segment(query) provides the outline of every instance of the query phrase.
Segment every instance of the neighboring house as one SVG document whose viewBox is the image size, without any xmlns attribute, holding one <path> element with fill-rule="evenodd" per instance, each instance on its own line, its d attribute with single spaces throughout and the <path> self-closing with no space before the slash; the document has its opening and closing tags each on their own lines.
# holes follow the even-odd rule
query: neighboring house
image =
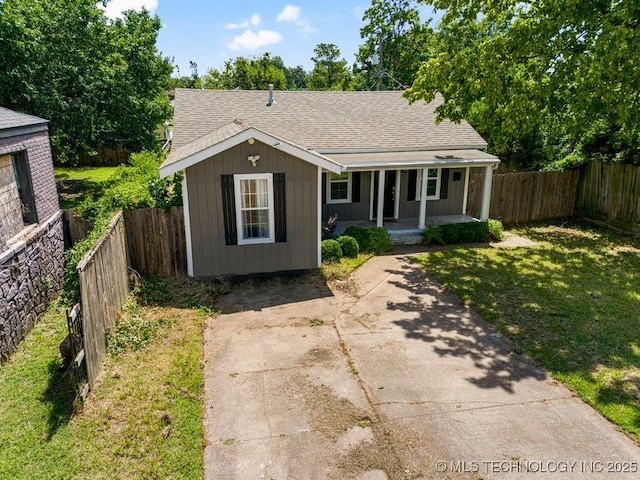
<svg viewBox="0 0 640 480">
<path fill-rule="evenodd" d="M 473 220 L 466 213 L 470 169 L 480 167 L 485 173 L 481 219 L 487 219 L 493 169 L 499 162 L 498 158 L 481 151 L 487 143 L 465 122 L 458 124 L 447 121 L 436 124 L 434 110 L 440 102 L 408 104 L 398 91 L 356 92 L 315 91 L 230 91 L 178 89 L 176 93 L 172 153 L 159 169 L 162 177 L 181 171 L 185 173 L 183 186 L 188 272 L 192 276 L 238 275 L 317 268 L 320 264 L 321 224 L 335 213 L 341 222 L 383 226 L 394 233 L 404 229 L 417 233 L 432 222 Z"/>
<path fill-rule="evenodd" d="M 7 359 L 17 345 L 35 325 L 37 319 L 46 309 L 48 303 L 62 287 L 64 253 L 62 217 L 58 202 L 48 132 L 48 121 L 0 107 L 0 361 Z"/>
</svg>

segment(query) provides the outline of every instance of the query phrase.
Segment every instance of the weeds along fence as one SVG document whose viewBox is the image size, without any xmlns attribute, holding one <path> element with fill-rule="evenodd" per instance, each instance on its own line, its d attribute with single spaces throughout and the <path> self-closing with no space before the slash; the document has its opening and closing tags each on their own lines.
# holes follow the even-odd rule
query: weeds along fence
<svg viewBox="0 0 640 480">
<path fill-rule="evenodd" d="M 128 293 L 127 262 L 124 219 L 122 212 L 118 212 L 111 221 L 106 231 L 97 242 L 95 247 L 82 258 L 77 267 L 80 283 L 83 341 L 89 387 L 93 388 L 96 377 L 100 371 L 106 350 L 107 335 L 115 326 L 123 305 L 127 299 Z"/>
<path fill-rule="evenodd" d="M 585 218 L 602 222 L 609 226 L 631 232 L 640 233 L 640 166 L 634 165 L 596 162 L 591 162 L 583 168 L 577 193 L 576 206 L 578 213 Z"/>
<path fill-rule="evenodd" d="M 580 174 L 579 170 L 560 172 L 523 172 L 499 174 L 493 175 L 490 210 L 489 218 L 500 219 L 504 224 L 513 225 L 538 220 L 574 215 L 574 210 L 576 195 Z M 470 179 L 467 211 L 471 216 L 479 217 L 482 199 L 484 174 L 472 173 Z"/>
</svg>

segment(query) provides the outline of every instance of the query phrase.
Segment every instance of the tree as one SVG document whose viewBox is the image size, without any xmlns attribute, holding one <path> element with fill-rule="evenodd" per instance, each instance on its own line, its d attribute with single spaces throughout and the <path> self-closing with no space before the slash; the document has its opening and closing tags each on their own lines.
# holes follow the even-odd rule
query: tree
<svg viewBox="0 0 640 480">
<path fill-rule="evenodd" d="M 99 144 L 120 145 L 135 150 L 155 145 L 155 128 L 170 116 L 170 105 L 164 92 L 171 70 L 169 62 L 158 55 L 155 44 L 160 24 L 158 17 L 151 17 L 147 11 L 127 13 L 124 18 L 113 22 L 109 21 L 94 0 L 5 0 L 0 3 L 0 72 L 0 103 L 4 106 L 45 118 L 50 120 L 50 138 L 58 160 L 73 159 L 80 153 L 91 151 Z"/>
<path fill-rule="evenodd" d="M 177 72 L 177 77 L 171 77 L 169 81 L 169 89 L 182 88 L 201 88 L 201 81 L 200 77 L 198 73 L 198 67 L 196 62 L 190 60 L 189 65 L 191 74 L 187 76 L 181 76 L 179 67 L 176 65 L 173 70 Z"/>
<path fill-rule="evenodd" d="M 421 62 L 429 57 L 431 37 L 434 31 L 429 27 L 429 22 L 421 24 L 415 0 L 372 0 L 371 6 L 364 12 L 363 19 L 365 25 L 360 29 L 360 37 L 366 41 L 360 47 L 356 57 L 360 65 L 359 70 L 363 73 L 370 88 L 375 87 L 379 89 L 398 88 L 410 85 L 414 80 Z M 377 63 L 372 61 L 374 55 L 378 56 Z"/>
<path fill-rule="evenodd" d="M 310 89 L 315 90 L 344 90 L 348 87 L 350 76 L 346 60 L 340 58 L 341 54 L 339 48 L 334 44 L 320 43 L 314 49 L 314 55 L 311 59 L 314 63 L 314 67 L 310 73 L 307 82 Z"/>
<path fill-rule="evenodd" d="M 226 61 L 222 70 L 210 69 L 202 79 L 202 84 L 204 88 L 215 89 L 230 89 L 239 88 L 248 90 L 267 89 L 269 84 L 273 84 L 274 88 L 283 90 L 287 88 L 287 81 L 283 63 L 281 58 L 277 56 L 272 58 L 268 52 L 259 57 L 236 57 L 235 59 Z"/>
<path fill-rule="evenodd" d="M 482 2 L 471 0 L 434 0 L 433 6 L 447 11 L 440 24 L 439 52 L 422 65 L 417 78 L 407 95 L 410 100 L 432 100 L 439 91 L 445 102 L 437 109 L 438 119 L 448 118 L 455 121 L 466 118 L 488 137 L 490 146 L 495 153 L 508 156 L 528 143 L 538 150 L 539 156 L 532 163 L 547 163 L 551 161 L 581 161 L 596 154 L 605 158 L 640 162 L 640 110 L 637 105 L 640 98 L 640 6 L 637 1 L 623 0 L 616 2 L 524 2 L 513 0 Z"/>
<path fill-rule="evenodd" d="M 288 89 L 302 89 L 307 88 L 307 73 L 302 66 L 299 65 L 295 67 L 285 67 L 285 74 L 287 81 L 287 85 Z"/>
</svg>

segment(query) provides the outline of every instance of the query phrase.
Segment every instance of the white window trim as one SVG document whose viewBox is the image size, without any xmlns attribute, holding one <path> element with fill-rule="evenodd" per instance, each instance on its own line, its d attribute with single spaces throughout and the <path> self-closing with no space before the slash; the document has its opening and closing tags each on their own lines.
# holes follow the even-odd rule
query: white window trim
<svg viewBox="0 0 640 480">
<path fill-rule="evenodd" d="M 334 204 L 351 203 L 352 199 L 352 173 L 347 171 L 347 199 L 331 199 L 331 187 L 332 183 L 340 183 L 345 181 L 343 180 L 332 180 L 332 173 L 328 171 L 327 175 L 326 190 L 326 196 L 327 204 Z"/>
<path fill-rule="evenodd" d="M 275 242 L 275 229 L 274 206 L 273 173 L 263 173 L 261 174 L 234 174 L 234 193 L 236 209 L 236 220 L 238 236 L 238 245 L 243 245 L 266 244 Z M 269 237 L 259 238 L 244 239 L 243 236 L 244 229 L 242 220 L 241 185 L 241 180 L 261 180 L 266 178 L 268 185 L 268 195 L 269 205 L 268 209 L 269 229 Z"/>
<path fill-rule="evenodd" d="M 442 168 L 428 168 L 428 170 L 436 170 L 437 174 L 436 179 L 436 191 L 434 195 L 430 196 L 426 196 L 426 200 L 440 200 L 441 175 Z M 421 201 L 422 170 L 424 169 L 419 169 L 417 173 L 415 201 Z M 432 176 L 431 180 L 434 178 Z"/>
</svg>

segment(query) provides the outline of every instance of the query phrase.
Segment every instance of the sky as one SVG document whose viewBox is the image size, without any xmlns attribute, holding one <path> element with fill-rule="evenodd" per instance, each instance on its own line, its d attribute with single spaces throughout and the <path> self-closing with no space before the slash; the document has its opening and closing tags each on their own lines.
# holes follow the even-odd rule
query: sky
<svg viewBox="0 0 640 480">
<path fill-rule="evenodd" d="M 355 60 L 355 55 L 362 40 L 359 33 L 364 12 L 370 5 L 370 0 L 137 0 L 111 0 L 107 6 L 106 14 L 114 19 L 122 10 L 146 8 L 159 17 L 162 24 L 157 44 L 163 56 L 172 57 L 179 70 L 180 75 L 189 75 L 189 60 L 197 62 L 199 74 L 204 74 L 210 68 L 221 68 L 225 61 L 240 56 L 259 56 L 266 52 L 280 56 L 288 67 L 302 65 L 307 71 L 313 67 L 312 57 L 314 47 L 320 43 L 334 43 L 340 48 L 342 56 L 351 65 Z M 423 22 L 432 16 L 433 7 L 423 5 L 419 8 Z"/>
</svg>

